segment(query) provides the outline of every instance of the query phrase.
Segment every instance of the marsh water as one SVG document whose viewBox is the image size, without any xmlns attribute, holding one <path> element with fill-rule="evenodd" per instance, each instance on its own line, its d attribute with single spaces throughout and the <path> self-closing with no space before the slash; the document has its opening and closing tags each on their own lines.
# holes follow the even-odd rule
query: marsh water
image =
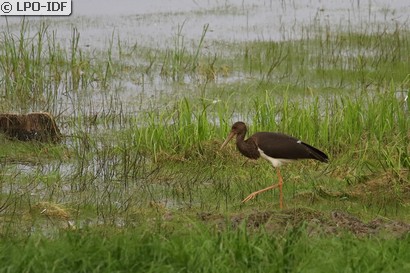
<svg viewBox="0 0 410 273">
<path fill-rule="evenodd" d="M 70 17 L 62 17 L 24 18 L 33 36 L 42 22 L 47 23 L 47 31 L 55 33 L 57 43 L 69 50 L 72 42 L 74 29 L 79 35 L 78 47 L 84 52 L 96 57 L 103 56 L 109 49 L 116 53 L 111 56 L 117 58 L 120 44 L 126 51 L 133 48 L 174 49 L 179 46 L 195 51 L 203 35 L 205 35 L 201 50 L 204 55 L 212 55 L 215 48 L 213 43 L 218 43 L 218 50 L 226 44 L 260 41 L 287 41 L 307 38 L 320 30 L 333 31 L 362 32 L 393 31 L 399 26 L 407 29 L 410 17 L 410 6 L 407 0 L 351 0 L 347 1 L 333 0 L 235 0 L 210 0 L 206 1 L 184 0 L 160 0 L 144 1 L 122 0 L 118 1 L 104 0 L 73 0 L 73 11 Z M 128 114 L 133 115 L 145 107 L 160 108 L 167 104 L 167 100 L 161 102 L 158 97 L 168 97 L 189 96 L 205 87 L 202 83 L 198 83 L 187 77 L 178 82 L 162 77 L 158 70 L 150 75 L 141 73 L 131 77 L 120 77 L 111 79 L 110 87 L 105 89 L 92 82 L 77 93 L 67 85 L 59 85 L 55 106 L 51 110 L 63 120 L 67 117 L 80 116 L 84 117 L 121 116 L 110 125 L 103 124 L 93 132 L 94 134 L 121 126 L 121 118 Z M 80 164 L 84 159 L 79 158 L 75 164 L 58 162 L 37 165 L 21 163 L 11 166 L 10 172 L 17 176 L 21 174 L 33 174 L 37 177 L 45 177 L 45 182 L 37 180 L 27 186 L 15 186 L 13 182 L 1 189 L 4 193 L 15 191 L 28 192 L 41 200 L 46 194 L 47 178 L 51 173 L 60 178 L 73 177 L 77 179 L 86 173 L 92 177 L 99 177 L 106 168 L 105 164 L 99 164 L 94 160 L 84 167 Z M 18 34 L 22 23 L 22 17 L 0 17 L 1 31 L 7 31 Z M 239 71 L 214 80 L 214 85 L 236 82 L 241 83 L 247 80 Z M 71 200 L 72 196 L 65 192 L 72 192 L 78 183 L 67 184 L 61 184 L 62 196 L 59 200 L 65 202 Z M 68 124 L 59 124 L 64 134 L 69 135 L 74 130 L 89 133 L 88 129 L 78 128 L 72 129 Z M 130 55 L 120 60 L 132 66 L 146 61 Z M 409 90 L 403 90 L 398 98 L 404 99 Z M 219 102 L 219 97 L 206 97 L 211 102 Z M 230 50 L 227 45 L 222 54 L 229 54 Z M 40 111 L 45 109 L 33 108 L 24 110 Z M 104 192 L 97 183 L 95 189 Z M 166 199 L 173 206 L 173 199 Z M 117 164 L 109 158 L 108 163 Z"/>
<path fill-rule="evenodd" d="M 183 0 L 164 0 L 142 1 L 122 0 L 113 2 L 109 0 L 78 0 L 73 2 L 73 8 L 72 15 L 68 17 L 30 18 L 30 20 L 47 20 L 52 22 L 52 27 L 57 29 L 62 40 L 67 37 L 66 32 L 71 32 L 70 27 L 77 27 L 81 34 L 82 46 L 104 47 L 114 31 L 123 39 L 130 42 L 160 47 L 166 47 L 175 35 L 179 26 L 184 25 L 182 34 L 188 39 L 196 40 L 201 36 L 203 25 L 209 24 L 209 32 L 206 40 L 231 41 L 270 40 L 299 39 L 303 34 L 303 29 L 313 24 L 328 25 L 333 28 L 352 28 L 358 30 L 371 31 L 373 27 L 378 27 L 382 24 L 387 27 L 407 23 L 410 15 L 410 6 L 406 0 L 350 0 L 346 1 L 330 0 L 326 1 L 320 0 L 253 0 L 249 1 L 237 0 L 211 0 L 205 1 Z M 21 18 L 8 18 L 9 23 L 18 23 Z M 3 17 L 1 25 L 6 25 Z"/>
<path fill-rule="evenodd" d="M 58 43 L 65 47 L 69 48 L 73 38 L 73 28 L 80 34 L 78 47 L 84 52 L 94 52 L 111 50 L 117 52 L 120 44 L 128 48 L 137 47 L 171 49 L 177 46 L 196 48 L 203 34 L 202 54 L 214 54 L 213 42 L 224 43 L 238 43 L 250 41 L 280 41 L 306 38 L 320 28 L 326 28 L 330 31 L 349 31 L 368 32 L 393 29 L 398 25 L 407 26 L 410 14 L 410 6 L 406 0 L 382 1 L 384 0 L 353 0 L 345 1 L 331 0 L 327 1 L 315 0 L 254 0 L 250 1 L 236 0 L 211 0 L 205 1 L 183 0 L 164 0 L 142 1 L 122 0 L 118 1 L 102 0 L 78 0 L 73 2 L 72 16 L 66 17 L 32 17 L 26 18 L 33 33 L 39 28 L 39 22 L 46 22 L 48 31 L 55 34 Z M 169 81 L 165 81 L 159 73 L 146 79 L 143 74 L 136 76 L 136 80 L 122 79 L 114 79 L 111 89 L 115 91 L 102 94 L 91 85 L 85 98 L 68 97 L 66 92 L 71 90 L 71 86 L 60 86 L 59 97 L 60 107 L 54 107 L 54 112 L 72 113 L 79 103 L 90 112 L 105 108 L 112 100 L 121 103 L 124 111 L 134 113 L 145 103 L 142 98 L 159 97 L 163 95 L 177 97 L 179 92 L 185 95 L 196 91 L 197 86 L 191 84 L 189 77 L 182 81 L 187 85 L 174 87 Z M 2 17 L 0 21 L 1 29 L 19 33 L 22 17 Z M 220 79 L 222 83 L 245 80 L 241 74 L 232 74 Z M 137 65 L 145 60 L 135 59 L 127 59 L 130 65 Z M 229 54 L 229 47 L 224 54 Z M 213 101 L 219 98 L 208 98 Z M 42 109 L 26 109 L 27 111 Z"/>
</svg>

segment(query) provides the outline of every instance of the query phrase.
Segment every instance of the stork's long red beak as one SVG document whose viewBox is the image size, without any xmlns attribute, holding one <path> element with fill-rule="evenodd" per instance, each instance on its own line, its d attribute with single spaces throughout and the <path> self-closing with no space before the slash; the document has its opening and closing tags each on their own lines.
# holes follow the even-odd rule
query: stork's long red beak
<svg viewBox="0 0 410 273">
<path fill-rule="evenodd" d="M 224 142 L 221 146 L 220 149 L 221 149 L 226 146 L 227 143 L 235 136 L 235 132 L 232 132 L 232 130 Z"/>
</svg>

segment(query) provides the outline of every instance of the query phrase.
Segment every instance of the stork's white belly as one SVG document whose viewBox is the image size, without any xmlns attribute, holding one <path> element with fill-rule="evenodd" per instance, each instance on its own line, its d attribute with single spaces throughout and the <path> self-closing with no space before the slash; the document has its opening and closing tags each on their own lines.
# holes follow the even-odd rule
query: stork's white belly
<svg viewBox="0 0 410 273">
<path fill-rule="evenodd" d="M 264 151 L 258 148 L 259 154 L 260 152 L 261 157 L 267 160 L 272 163 L 273 167 L 279 167 L 284 164 L 287 163 L 289 163 L 295 160 L 290 159 L 274 158 L 270 157 L 263 152 Z"/>
</svg>

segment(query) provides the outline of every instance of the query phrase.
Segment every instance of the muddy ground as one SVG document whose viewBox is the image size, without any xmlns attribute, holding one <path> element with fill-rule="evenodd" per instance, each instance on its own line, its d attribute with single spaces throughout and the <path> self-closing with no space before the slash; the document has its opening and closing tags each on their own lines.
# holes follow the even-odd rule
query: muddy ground
<svg viewBox="0 0 410 273">
<path fill-rule="evenodd" d="M 305 226 L 310 235 L 327 234 L 340 235 L 346 233 L 350 233 L 359 236 L 383 236 L 404 237 L 410 234 L 410 223 L 402 221 L 389 219 L 386 217 L 377 217 L 368 221 L 364 221 L 357 216 L 345 211 L 340 210 L 324 211 L 319 211 L 304 207 L 297 207 L 292 209 L 265 211 L 256 211 L 249 213 L 239 213 L 227 218 L 226 216 L 208 213 L 199 213 L 198 216 L 202 221 L 210 223 L 219 229 L 223 230 L 229 227 L 236 228 L 242 225 L 246 225 L 247 229 L 254 230 L 262 229 L 276 233 L 285 232 L 296 227 Z M 371 202 L 377 202 L 379 197 L 385 203 L 394 204 L 397 206 L 408 206 L 410 203 L 410 186 L 408 182 L 409 170 L 403 170 L 395 173 L 389 171 L 382 175 L 369 176 L 365 182 L 356 184 L 349 191 L 343 192 L 331 192 L 320 187 L 313 192 L 308 193 L 297 196 L 297 199 L 347 199 L 366 204 L 371 206 Z"/>
<path fill-rule="evenodd" d="M 304 208 L 297 208 L 280 211 L 256 211 L 247 215 L 243 214 L 239 214 L 226 218 L 226 216 L 207 213 L 199 213 L 198 217 L 205 222 L 212 224 L 219 230 L 224 230 L 228 228 L 237 228 L 242 225 L 246 225 L 249 230 L 255 230 L 262 229 L 276 233 L 282 233 L 291 229 L 304 226 L 307 230 L 309 235 L 318 235 L 322 234 L 335 235 L 341 235 L 345 233 L 351 233 L 358 236 L 369 236 L 373 235 L 382 236 L 404 237 L 410 234 L 410 224 L 400 221 L 376 218 L 368 222 L 365 222 L 353 215 L 343 211 L 320 212 Z"/>
<path fill-rule="evenodd" d="M 196 213 L 191 211 L 181 219 L 182 211 L 167 208 L 161 204 L 153 203 L 148 210 L 138 210 L 129 213 L 129 219 L 122 219 L 119 224 L 114 218 L 112 222 L 118 227 L 123 227 L 128 221 L 131 226 L 137 223 L 151 223 L 156 226 L 159 217 L 164 225 L 174 229 L 176 225 L 192 224 L 192 216 L 217 231 L 233 230 L 245 227 L 251 232 L 266 231 L 275 234 L 282 234 L 299 227 L 305 228 L 310 236 L 325 235 L 341 235 L 349 233 L 359 237 L 369 236 L 404 238 L 410 234 L 410 224 L 407 220 L 391 219 L 387 216 L 377 216 L 372 219 L 368 216 L 357 215 L 345 210 L 337 209 L 317 210 L 310 207 L 302 200 L 302 204 L 282 210 L 277 209 L 267 210 L 250 210 L 239 212 L 224 213 L 204 211 Z M 380 197 L 387 204 L 404 208 L 410 205 L 409 195 L 408 170 L 403 170 L 399 172 L 389 172 L 382 175 L 370 176 L 367 181 L 355 185 L 345 192 L 334 192 L 320 187 L 311 192 L 301 193 L 293 198 L 299 200 L 304 198 L 310 202 L 323 202 L 330 199 L 334 200 L 347 199 L 351 202 L 359 202 L 367 206 L 372 206 L 372 202 L 379 202 L 376 197 Z M 39 220 L 37 226 L 47 229 L 51 227 L 75 229 L 87 226 L 86 221 L 76 221 L 74 215 L 76 215 L 75 209 L 67 207 L 63 205 L 45 202 L 40 202 L 32 206 L 30 210 L 21 214 L 26 218 L 23 222 L 27 224 L 30 229 L 30 224 Z M 89 220 L 90 225 L 101 225 L 100 221 Z M 397 187 L 391 187 L 394 180 Z"/>
</svg>

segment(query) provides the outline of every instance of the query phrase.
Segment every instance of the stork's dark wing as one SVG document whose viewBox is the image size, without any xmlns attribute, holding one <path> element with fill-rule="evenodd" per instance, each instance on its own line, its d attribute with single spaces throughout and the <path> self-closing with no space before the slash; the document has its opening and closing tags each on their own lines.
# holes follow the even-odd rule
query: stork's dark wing
<svg viewBox="0 0 410 273">
<path fill-rule="evenodd" d="M 328 162 L 328 156 L 324 153 L 318 149 L 303 142 L 293 137 L 284 134 L 278 133 L 264 132 L 254 133 L 250 138 L 252 138 L 260 149 L 264 151 L 265 154 L 271 157 L 280 159 L 315 159 L 324 162 Z"/>
</svg>

